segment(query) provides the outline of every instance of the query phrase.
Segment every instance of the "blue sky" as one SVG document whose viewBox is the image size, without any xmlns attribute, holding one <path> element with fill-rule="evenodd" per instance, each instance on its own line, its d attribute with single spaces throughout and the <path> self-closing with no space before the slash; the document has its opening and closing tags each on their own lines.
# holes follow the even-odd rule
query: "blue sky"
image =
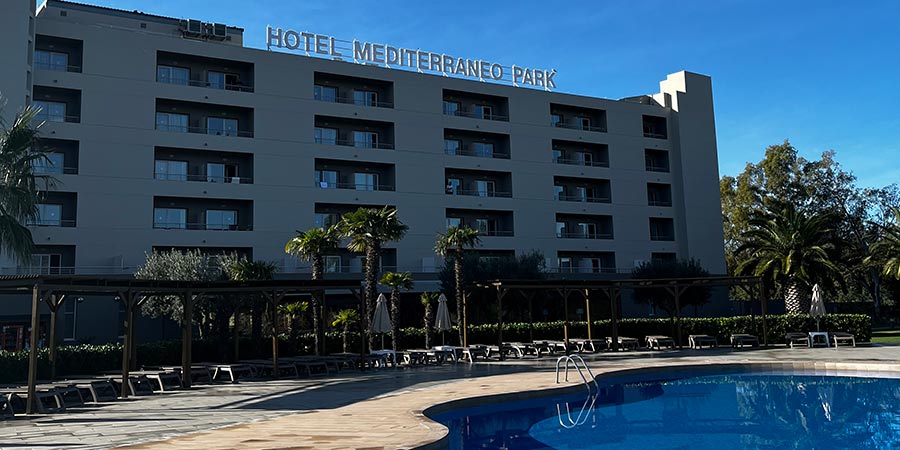
<svg viewBox="0 0 900 450">
<path fill-rule="evenodd" d="M 275 2 L 250 0 L 81 0 L 110 7 L 228 24 L 245 28 L 245 46 L 264 47 L 266 24 L 353 39 L 377 42 L 523 66 L 555 68 L 558 91 L 615 99 L 658 91 L 658 82 L 670 73 L 685 69 L 713 77 L 718 139 L 720 174 L 737 174 L 747 162 L 761 159 L 766 146 L 790 139 L 805 157 L 815 158 L 824 150 L 835 149 L 839 161 L 856 175 L 863 186 L 879 186 L 900 181 L 900 30 L 900 1 L 783 1 L 755 0 L 661 1 L 652 0 L 604 1 L 421 1 L 417 2 L 305 0 Z"/>
</svg>

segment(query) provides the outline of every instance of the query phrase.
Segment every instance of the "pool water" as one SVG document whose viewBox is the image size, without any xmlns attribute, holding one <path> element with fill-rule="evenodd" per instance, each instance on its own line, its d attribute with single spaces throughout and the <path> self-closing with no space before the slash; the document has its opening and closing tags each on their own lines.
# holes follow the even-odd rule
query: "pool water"
<svg viewBox="0 0 900 450">
<path fill-rule="evenodd" d="M 582 393 L 454 410 L 437 415 L 433 419 L 449 427 L 449 449 L 651 449 L 655 450 L 808 449 L 900 449 L 900 380 L 887 378 L 756 374 L 702 376 L 672 380 L 626 381 L 603 385 L 597 395 Z"/>
</svg>

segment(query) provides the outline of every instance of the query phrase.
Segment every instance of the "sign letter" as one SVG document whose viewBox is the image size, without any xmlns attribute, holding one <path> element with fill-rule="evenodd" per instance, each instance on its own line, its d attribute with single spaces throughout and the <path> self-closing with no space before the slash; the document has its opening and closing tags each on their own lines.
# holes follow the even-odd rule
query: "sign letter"
<svg viewBox="0 0 900 450">
<path fill-rule="evenodd" d="M 366 61 L 371 60 L 371 43 L 363 43 L 354 39 L 353 43 L 354 51 L 354 60 L 359 61 L 359 60 Z"/>
<path fill-rule="evenodd" d="M 268 26 L 267 27 L 267 48 L 275 47 L 279 48 L 283 47 L 283 33 L 281 28 L 276 28 L 274 29 Z"/>
<path fill-rule="evenodd" d="M 288 30 L 284 32 L 283 38 L 284 46 L 289 49 L 294 50 L 299 48 L 300 44 L 300 35 L 296 31 Z"/>
</svg>

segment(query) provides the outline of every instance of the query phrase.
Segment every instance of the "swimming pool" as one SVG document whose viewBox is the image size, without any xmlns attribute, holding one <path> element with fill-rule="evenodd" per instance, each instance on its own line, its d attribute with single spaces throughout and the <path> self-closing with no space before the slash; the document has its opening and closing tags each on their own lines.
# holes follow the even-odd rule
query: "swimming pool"
<svg viewBox="0 0 900 450">
<path fill-rule="evenodd" d="M 431 417 L 449 428 L 448 449 L 629 449 L 678 450 L 785 449 L 900 449 L 900 380 L 891 378 L 751 373 L 693 376 L 671 379 L 620 380 L 601 383 L 599 393 L 590 395 L 585 392 L 535 399 L 491 404 L 448 411 Z"/>
</svg>

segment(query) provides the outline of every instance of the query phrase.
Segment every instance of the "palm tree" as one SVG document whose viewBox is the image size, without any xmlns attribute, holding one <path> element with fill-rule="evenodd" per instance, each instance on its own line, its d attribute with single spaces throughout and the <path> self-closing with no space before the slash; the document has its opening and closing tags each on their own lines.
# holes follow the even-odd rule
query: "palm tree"
<svg viewBox="0 0 900 450">
<path fill-rule="evenodd" d="M 339 240 L 334 227 L 325 228 L 317 227 L 304 232 L 298 230 L 295 236 L 285 244 L 285 252 L 294 256 L 298 256 L 302 259 L 312 263 L 312 280 L 320 280 L 324 278 L 324 255 L 337 250 Z M 323 302 L 320 292 L 315 292 L 312 298 L 315 355 L 321 355 L 324 351 L 324 326 L 322 314 Z"/>
<path fill-rule="evenodd" d="M 785 298 L 786 312 L 791 313 L 807 313 L 810 308 L 810 290 L 813 283 L 843 286 L 843 280 L 840 271 L 829 253 L 835 246 L 831 243 L 832 231 L 828 225 L 832 218 L 827 215 L 807 216 L 797 211 L 793 205 L 787 204 L 778 212 L 770 211 L 756 214 L 750 219 L 751 230 L 746 233 L 736 253 L 746 258 L 738 264 L 737 273 L 747 273 L 768 278 L 780 286 Z"/>
<path fill-rule="evenodd" d="M 0 247 L 19 261 L 29 261 L 34 247 L 33 237 L 30 230 L 22 224 L 35 219 L 38 215 L 38 204 L 42 196 L 39 191 L 52 189 L 56 181 L 52 176 L 35 173 L 34 167 L 49 162 L 46 150 L 40 148 L 37 144 L 38 129 L 41 124 L 32 127 L 39 109 L 29 105 L 16 116 L 10 126 L 0 120 Z M 5 105 L 5 100 L 0 97 L 0 111 Z"/>
<path fill-rule="evenodd" d="M 288 323 L 292 340 L 296 341 L 299 335 L 300 327 L 300 319 L 306 312 L 309 306 L 309 302 L 303 301 L 298 301 L 290 303 L 278 305 L 278 310 L 280 314 L 288 319 Z"/>
<path fill-rule="evenodd" d="M 895 279 L 900 279 L 900 209 L 893 207 L 894 222 L 883 227 L 883 237 L 871 247 L 870 254 L 865 260 L 866 264 L 871 264 L 879 266 L 883 275 Z"/>
<path fill-rule="evenodd" d="M 343 352 L 347 354 L 349 347 L 348 342 L 348 338 L 351 325 L 357 322 L 359 315 L 355 309 L 344 309 L 336 312 L 332 324 L 335 327 L 342 326 Z"/>
<path fill-rule="evenodd" d="M 449 256 L 453 258 L 454 265 L 455 287 L 455 292 L 457 311 L 457 316 L 460 345 L 463 345 L 463 338 L 465 319 L 465 312 L 463 306 L 463 282 L 462 278 L 463 274 L 463 258 L 465 250 L 476 246 L 480 244 L 479 231 L 466 226 L 460 227 L 453 226 L 448 228 L 444 234 L 439 233 L 435 246 L 435 252 L 445 257 Z"/>
<path fill-rule="evenodd" d="M 244 257 L 226 256 L 219 258 L 229 277 L 235 281 L 268 280 L 272 280 L 278 268 L 275 263 L 268 261 L 255 261 Z M 250 304 L 251 314 L 251 339 L 259 349 L 262 337 L 262 326 L 263 310 L 265 303 L 259 295 L 254 294 L 251 298 Z M 234 313 L 235 326 L 238 325 L 240 310 L 239 306 Z"/>
<path fill-rule="evenodd" d="M 394 272 L 388 272 L 383 275 L 380 283 L 391 288 L 391 304 L 392 336 L 392 350 L 396 353 L 399 349 L 399 330 L 400 308 L 400 290 L 408 290 L 412 289 L 414 282 L 409 272 L 398 273 Z"/>
<path fill-rule="evenodd" d="M 434 315 L 433 307 L 438 302 L 439 294 L 435 292 L 423 292 L 420 297 L 421 302 L 425 308 L 423 319 L 425 339 L 425 348 L 431 348 L 431 337 L 434 318 L 433 313 Z"/>
<path fill-rule="evenodd" d="M 337 227 L 341 236 L 350 239 L 347 246 L 349 250 L 359 253 L 365 253 L 365 279 L 366 283 L 365 296 L 366 300 L 364 313 L 367 323 L 367 330 L 371 329 L 375 298 L 377 294 L 377 275 L 379 271 L 378 264 L 382 245 L 387 242 L 401 240 L 409 228 L 397 218 L 397 210 L 386 206 L 382 209 L 368 208 L 360 208 L 355 211 L 344 214 Z M 374 348 L 374 335 L 369 331 L 369 348 Z"/>
</svg>

